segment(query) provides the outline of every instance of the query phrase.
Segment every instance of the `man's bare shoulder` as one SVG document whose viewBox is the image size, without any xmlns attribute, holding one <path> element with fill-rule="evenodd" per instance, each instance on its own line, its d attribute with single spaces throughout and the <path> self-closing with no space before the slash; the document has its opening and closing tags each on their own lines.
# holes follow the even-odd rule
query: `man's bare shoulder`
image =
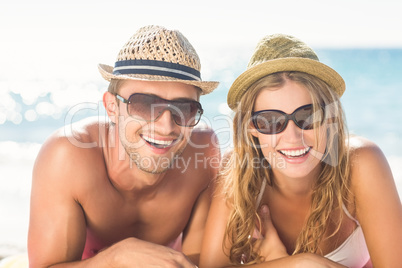
<svg viewBox="0 0 402 268">
<path fill-rule="evenodd" d="M 109 123 L 103 118 L 94 117 L 90 117 L 71 124 L 66 125 L 58 129 L 53 133 L 49 136 L 44 144 L 47 147 L 58 146 L 62 146 L 80 149 L 84 149 L 91 148 L 100 147 L 102 140 L 107 134 L 109 127 Z"/>
<path fill-rule="evenodd" d="M 107 136 L 110 124 L 105 118 L 101 117 L 90 117 L 80 121 L 67 125 L 60 129 L 55 133 L 57 137 L 62 138 L 66 138 L 73 145 L 80 148 L 91 148 L 105 146 L 102 143 Z"/>
<path fill-rule="evenodd" d="M 206 153 L 209 152 L 214 153 L 212 154 L 217 153 L 216 150 L 220 151 L 219 150 L 219 142 L 217 137 L 213 129 L 208 126 L 204 125 L 199 125 L 201 126 L 196 125 L 198 126 L 193 129 L 189 142 L 189 146 L 195 151 L 198 152 L 202 152 Z"/>
<path fill-rule="evenodd" d="M 220 151 L 218 139 L 214 131 L 209 127 L 202 126 L 198 126 L 193 129 L 191 136 L 185 151 L 182 156 L 182 157 L 186 158 L 185 162 L 189 161 L 190 165 L 194 167 L 193 169 L 188 169 L 194 171 L 196 170 L 198 175 L 207 174 L 202 176 L 206 179 L 205 181 L 206 185 L 216 178 L 219 169 L 221 156 Z"/>
<path fill-rule="evenodd" d="M 103 153 L 102 144 L 103 136 L 107 129 L 107 123 L 102 121 L 97 120 L 90 118 L 61 128 L 57 130 L 44 142 L 35 162 L 34 171 L 34 177 L 47 178 L 56 177 L 61 179 L 65 176 L 73 177 L 83 173 L 84 170 L 94 169 L 99 163 L 103 163 Z"/>
</svg>

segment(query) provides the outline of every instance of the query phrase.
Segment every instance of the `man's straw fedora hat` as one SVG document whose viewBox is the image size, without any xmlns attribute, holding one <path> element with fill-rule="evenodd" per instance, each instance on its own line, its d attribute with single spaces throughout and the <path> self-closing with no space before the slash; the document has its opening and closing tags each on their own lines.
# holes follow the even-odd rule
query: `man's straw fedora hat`
<svg viewBox="0 0 402 268">
<path fill-rule="evenodd" d="M 228 93 L 227 100 L 228 106 L 232 109 L 236 108 L 246 90 L 256 81 L 270 74 L 286 71 L 297 71 L 311 74 L 327 83 L 340 97 L 345 90 L 345 83 L 343 79 L 335 70 L 320 62 L 315 52 L 303 42 L 292 36 L 280 34 L 265 36 L 257 45 L 253 55 L 250 60 L 246 71 L 241 74 L 233 83 Z"/>
<path fill-rule="evenodd" d="M 198 87 L 202 90 L 202 94 L 207 94 L 211 92 L 218 86 L 219 82 L 209 81 L 202 81 L 200 72 L 201 68 L 200 60 L 195 50 L 183 34 L 176 30 L 169 30 L 163 27 L 150 25 L 139 29 L 122 48 L 117 57 L 114 67 L 99 63 L 98 68 L 103 78 L 109 81 L 112 79 L 125 79 L 155 81 L 165 81 L 180 82 Z"/>
</svg>

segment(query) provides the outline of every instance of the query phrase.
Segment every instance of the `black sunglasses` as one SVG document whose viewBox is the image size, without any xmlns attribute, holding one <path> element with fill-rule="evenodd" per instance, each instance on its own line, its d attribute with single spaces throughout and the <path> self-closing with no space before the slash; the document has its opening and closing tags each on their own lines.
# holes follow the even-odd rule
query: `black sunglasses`
<svg viewBox="0 0 402 268">
<path fill-rule="evenodd" d="M 198 124 L 203 113 L 202 107 L 200 103 L 194 100 L 167 100 L 154 95 L 136 93 L 131 95 L 128 99 L 126 99 L 115 93 L 116 98 L 122 102 L 127 104 L 127 113 L 132 117 L 136 119 L 148 122 L 152 122 L 157 120 L 162 115 L 165 110 L 169 110 L 174 121 L 178 126 L 192 127 Z"/>
<path fill-rule="evenodd" d="M 254 126 L 260 133 L 265 134 L 277 134 L 285 130 L 290 119 L 300 128 L 304 130 L 309 130 L 314 128 L 317 123 L 322 124 L 324 117 L 324 111 L 322 108 L 315 112 L 312 104 L 308 104 L 300 107 L 295 110 L 292 114 L 288 114 L 282 111 L 278 110 L 264 110 L 252 112 L 252 121 Z"/>
</svg>

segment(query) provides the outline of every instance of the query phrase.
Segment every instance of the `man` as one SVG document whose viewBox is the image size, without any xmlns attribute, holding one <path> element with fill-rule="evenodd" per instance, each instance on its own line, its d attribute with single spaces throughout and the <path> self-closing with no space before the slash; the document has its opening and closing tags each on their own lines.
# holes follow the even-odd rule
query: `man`
<svg viewBox="0 0 402 268">
<path fill-rule="evenodd" d="M 148 26 L 138 30 L 124 46 L 119 53 L 114 67 L 100 64 L 99 69 L 103 77 L 110 82 L 108 92 L 104 93 L 103 101 L 109 119 L 104 122 L 87 120 L 76 123 L 54 134 L 44 143 L 35 163 L 33 174 L 28 249 L 30 267 L 193 267 L 197 264 L 206 217 L 208 212 L 213 181 L 217 173 L 220 155 L 215 136 L 211 129 L 192 128 L 198 123 L 203 109 L 198 101 L 200 95 L 209 93 L 218 86 L 218 82 L 202 82 L 200 76 L 200 61 L 193 47 L 181 33 L 156 26 Z"/>
</svg>

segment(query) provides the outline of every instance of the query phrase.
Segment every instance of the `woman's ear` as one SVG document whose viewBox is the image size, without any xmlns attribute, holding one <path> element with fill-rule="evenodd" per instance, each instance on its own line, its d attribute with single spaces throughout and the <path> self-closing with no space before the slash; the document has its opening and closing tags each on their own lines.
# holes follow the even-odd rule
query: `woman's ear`
<svg viewBox="0 0 402 268">
<path fill-rule="evenodd" d="M 252 134 L 254 137 L 258 138 L 258 132 L 255 127 L 253 123 L 254 122 L 250 122 L 248 126 L 248 132 Z"/>
<path fill-rule="evenodd" d="M 118 118 L 118 107 L 116 97 L 111 93 L 107 91 L 106 91 L 103 96 L 103 104 L 105 108 L 109 118 L 113 123 L 116 123 L 116 118 Z"/>
</svg>

